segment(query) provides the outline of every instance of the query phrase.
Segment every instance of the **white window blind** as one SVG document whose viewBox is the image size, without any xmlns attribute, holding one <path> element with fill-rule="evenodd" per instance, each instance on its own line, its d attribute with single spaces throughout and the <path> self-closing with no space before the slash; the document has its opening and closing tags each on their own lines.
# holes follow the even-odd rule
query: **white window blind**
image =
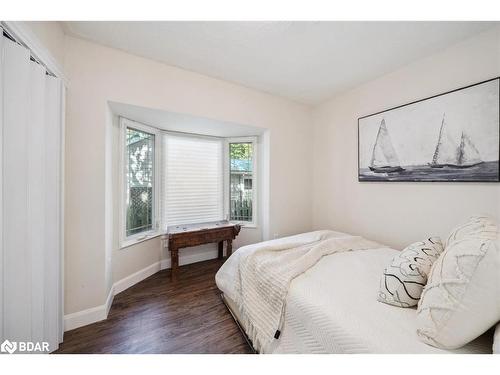
<svg viewBox="0 0 500 375">
<path fill-rule="evenodd" d="M 168 226 L 219 220 L 223 219 L 223 145 L 221 139 L 167 134 L 163 134 L 163 202 L 162 206 L 163 223 Z"/>
</svg>

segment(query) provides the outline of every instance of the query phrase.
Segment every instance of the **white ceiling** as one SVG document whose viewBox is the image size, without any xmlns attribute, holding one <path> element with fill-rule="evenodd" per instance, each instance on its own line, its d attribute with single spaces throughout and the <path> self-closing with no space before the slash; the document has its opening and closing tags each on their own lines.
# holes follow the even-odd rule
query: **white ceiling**
<svg viewBox="0 0 500 375">
<path fill-rule="evenodd" d="M 499 23 L 492 22 L 286 22 L 161 22 L 64 22 L 65 31 L 70 34 L 141 56 L 221 79 L 308 104 L 317 104 L 340 92 L 377 77 L 445 48 L 450 45 Z"/>
</svg>

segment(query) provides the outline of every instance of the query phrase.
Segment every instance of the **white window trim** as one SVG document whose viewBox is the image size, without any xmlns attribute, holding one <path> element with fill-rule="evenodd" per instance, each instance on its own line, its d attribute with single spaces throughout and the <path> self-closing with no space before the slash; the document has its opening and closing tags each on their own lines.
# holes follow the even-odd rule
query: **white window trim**
<svg viewBox="0 0 500 375">
<path fill-rule="evenodd" d="M 119 232 L 120 232 L 120 248 L 125 248 L 130 246 L 150 239 L 162 235 L 160 220 L 160 193 L 161 149 L 161 133 L 157 128 L 145 125 L 120 116 L 119 120 L 120 124 L 120 157 L 119 180 L 121 184 Z M 127 153 L 125 142 L 126 130 L 128 127 L 149 133 L 155 135 L 154 153 L 153 200 L 153 229 L 149 231 L 139 233 L 129 236 L 126 235 L 126 205 L 125 201 L 127 185 L 125 169 L 127 165 L 126 163 Z"/>
<path fill-rule="evenodd" d="M 258 163 L 259 151 L 258 138 L 255 136 L 249 136 L 247 137 L 237 137 L 225 138 L 224 153 L 224 214 L 226 219 L 232 223 L 238 224 L 246 228 L 258 228 L 258 192 L 259 188 L 258 171 Z M 230 214 L 229 210 L 230 204 L 230 185 L 229 144 L 232 143 L 252 143 L 253 155 L 252 165 L 253 171 L 252 175 L 253 179 L 252 184 L 252 222 L 242 221 L 230 220 Z"/>
</svg>

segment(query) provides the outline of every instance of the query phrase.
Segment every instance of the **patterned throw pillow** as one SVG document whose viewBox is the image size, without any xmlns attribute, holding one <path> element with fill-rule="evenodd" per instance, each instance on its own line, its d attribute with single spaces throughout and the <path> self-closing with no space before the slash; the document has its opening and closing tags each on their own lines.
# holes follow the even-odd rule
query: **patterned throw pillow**
<svg viewBox="0 0 500 375">
<path fill-rule="evenodd" d="M 380 287 L 377 300 L 381 302 L 400 307 L 409 307 L 416 306 L 424 288 L 433 263 L 437 260 L 444 248 L 439 237 L 432 237 L 424 241 L 413 243 L 407 247 L 392 259 L 391 263 L 385 270 L 380 282 Z"/>
</svg>

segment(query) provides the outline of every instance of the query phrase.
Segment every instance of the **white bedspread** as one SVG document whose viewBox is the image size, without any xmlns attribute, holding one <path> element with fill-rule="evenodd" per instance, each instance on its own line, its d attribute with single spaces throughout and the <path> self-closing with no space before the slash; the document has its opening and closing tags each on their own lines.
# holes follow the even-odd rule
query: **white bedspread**
<svg viewBox="0 0 500 375">
<path fill-rule="evenodd" d="M 416 314 L 415 309 L 404 309 L 377 302 L 376 297 L 380 276 L 384 268 L 395 254 L 396 250 L 384 248 L 365 251 L 339 253 L 325 256 L 314 266 L 292 281 L 287 295 L 284 322 L 281 336 L 261 352 L 278 353 L 448 353 L 449 351 L 437 349 L 420 342 L 416 335 L 415 318 Z M 225 293 L 226 297 L 234 301 L 238 299 L 236 285 L 238 285 L 236 264 L 239 257 L 247 251 L 253 251 L 245 247 L 233 253 L 233 262 L 226 262 L 216 276 L 217 286 Z M 492 341 L 491 336 L 485 335 L 455 352 L 462 353 L 476 353 L 491 352 Z M 347 236 L 338 232 L 335 236 Z"/>
<path fill-rule="evenodd" d="M 303 236 L 297 236 L 290 242 L 283 241 L 275 243 L 260 243 L 253 251 L 242 254 L 237 265 L 240 283 L 236 302 L 239 308 L 241 318 L 247 329 L 247 333 L 257 350 L 265 352 L 274 339 L 278 337 L 282 329 L 284 314 L 285 300 L 292 280 L 312 267 L 323 257 L 334 253 L 372 249 L 381 246 L 358 236 L 335 237 L 331 231 L 319 231 Z M 228 262 L 235 261 L 230 258 Z"/>
</svg>

